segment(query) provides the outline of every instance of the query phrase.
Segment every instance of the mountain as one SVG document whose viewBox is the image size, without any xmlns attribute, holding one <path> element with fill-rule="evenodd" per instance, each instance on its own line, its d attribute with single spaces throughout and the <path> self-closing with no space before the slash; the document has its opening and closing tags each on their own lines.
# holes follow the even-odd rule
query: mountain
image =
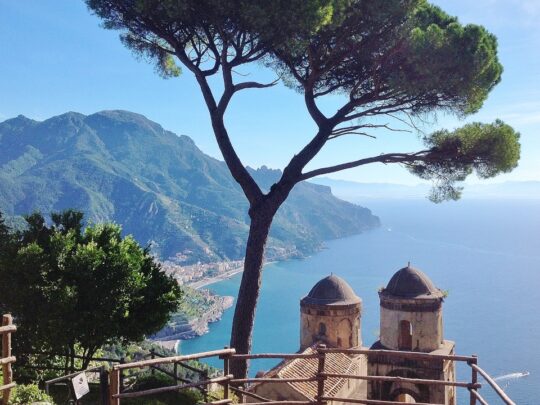
<svg viewBox="0 0 540 405">
<path fill-rule="evenodd" d="M 247 203 L 240 189 L 229 173 L 225 163 L 203 154 L 189 137 L 176 135 L 141 115 L 125 111 L 103 111 L 88 116 L 71 112 L 39 122 L 20 116 L 0 123 L 0 210 L 9 216 L 23 215 L 37 210 L 47 213 L 68 208 L 75 208 L 85 212 L 88 221 L 114 221 L 122 225 L 125 233 L 133 235 L 141 244 L 151 243 L 152 249 L 160 258 L 190 263 L 242 258 L 248 229 Z M 301 255 L 314 251 L 323 240 L 354 234 L 379 225 L 379 221 L 368 209 L 337 199 L 328 187 L 302 182 L 295 188 L 275 219 L 269 241 L 269 257 Z M 282 172 L 263 167 L 259 169 L 249 169 L 261 187 L 267 188 Z"/>
<path fill-rule="evenodd" d="M 334 195 L 345 200 L 357 203 L 364 202 L 370 199 L 425 199 L 430 191 L 430 185 L 425 183 L 414 185 L 409 185 L 386 183 L 363 183 L 322 177 L 311 180 L 314 183 L 330 187 Z M 464 184 L 463 199 L 540 199 L 540 181 L 508 181 L 499 183 Z"/>
</svg>

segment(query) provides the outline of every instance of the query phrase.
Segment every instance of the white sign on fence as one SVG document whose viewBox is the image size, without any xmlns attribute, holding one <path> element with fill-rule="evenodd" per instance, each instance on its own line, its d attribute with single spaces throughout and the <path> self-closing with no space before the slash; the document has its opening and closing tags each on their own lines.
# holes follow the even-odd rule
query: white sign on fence
<svg viewBox="0 0 540 405">
<path fill-rule="evenodd" d="M 76 399 L 80 399 L 90 391 L 86 375 L 83 371 L 72 379 L 72 383 Z"/>
</svg>

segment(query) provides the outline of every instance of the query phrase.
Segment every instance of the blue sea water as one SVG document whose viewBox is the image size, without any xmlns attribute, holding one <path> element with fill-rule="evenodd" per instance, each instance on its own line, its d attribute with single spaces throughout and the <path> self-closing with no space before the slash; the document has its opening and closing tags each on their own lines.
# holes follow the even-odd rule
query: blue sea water
<svg viewBox="0 0 540 405">
<path fill-rule="evenodd" d="M 254 352 L 295 352 L 299 345 L 299 301 L 318 280 L 332 272 L 346 279 L 363 300 L 362 329 L 363 343 L 368 346 L 377 339 L 379 324 L 378 289 L 386 284 L 393 273 L 410 262 L 428 274 L 438 287 L 450 291 L 444 306 L 444 338 L 456 341 L 458 354 L 478 354 L 480 366 L 495 377 L 502 377 L 498 382 L 518 404 L 538 404 L 540 395 L 540 201 L 474 200 L 435 205 L 425 201 L 373 201 L 365 204 L 382 219 L 382 228 L 359 235 L 326 243 L 326 249 L 304 260 L 293 260 L 267 265 L 264 271 L 263 282 L 254 331 Z M 225 347 L 228 343 L 233 309 L 226 311 L 221 321 L 210 325 L 210 332 L 202 337 L 182 342 L 180 349 L 184 354 Z M 209 287 L 218 294 L 236 296 L 241 274 Z M 263 360 L 251 363 L 251 373 L 271 367 L 275 362 Z M 460 366 L 457 379 L 464 380 L 470 378 L 470 369 Z M 480 392 L 492 403 L 499 403 L 486 385 Z M 468 400 L 468 394 L 462 391 L 459 397 L 461 404 Z M 518 378 L 521 372 L 529 372 L 529 376 Z"/>
</svg>

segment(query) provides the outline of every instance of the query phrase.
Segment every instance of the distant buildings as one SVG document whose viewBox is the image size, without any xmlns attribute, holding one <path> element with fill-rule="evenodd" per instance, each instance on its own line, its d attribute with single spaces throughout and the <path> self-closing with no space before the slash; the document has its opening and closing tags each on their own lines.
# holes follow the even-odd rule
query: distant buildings
<svg viewBox="0 0 540 405">
<path fill-rule="evenodd" d="M 197 283 L 208 281 L 211 279 L 221 277 L 226 277 L 228 273 L 236 271 L 242 268 L 243 264 L 243 260 L 237 260 L 233 261 L 227 261 L 207 263 L 198 263 L 190 265 L 179 265 L 170 261 L 166 261 L 162 263 L 164 271 L 174 277 L 180 285 L 193 285 L 197 286 Z"/>
</svg>

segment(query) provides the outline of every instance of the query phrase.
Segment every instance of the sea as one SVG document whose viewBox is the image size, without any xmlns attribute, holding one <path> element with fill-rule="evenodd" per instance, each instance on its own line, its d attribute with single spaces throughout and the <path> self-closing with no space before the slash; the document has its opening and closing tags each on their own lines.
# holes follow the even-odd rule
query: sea
<svg viewBox="0 0 540 405">
<path fill-rule="evenodd" d="M 379 312 L 378 289 L 386 285 L 394 272 L 410 263 L 427 274 L 438 287 L 449 292 L 443 307 L 444 337 L 456 342 L 456 353 L 465 355 L 478 354 L 480 366 L 492 376 L 518 405 L 540 405 L 540 200 L 509 200 L 466 200 L 436 204 L 421 200 L 370 200 L 363 203 L 381 218 L 382 226 L 378 229 L 342 239 L 325 242 L 325 249 L 308 258 L 265 265 L 253 339 L 253 352 L 296 352 L 299 347 L 299 301 L 318 280 L 332 273 L 344 278 L 363 300 L 361 331 L 364 345 L 369 346 L 379 338 Z M 225 312 L 221 321 L 211 324 L 209 333 L 197 338 L 181 342 L 180 353 L 193 353 L 228 346 L 233 312 L 232 308 Z M 241 273 L 230 279 L 208 286 L 216 294 L 237 296 Z M 251 363 L 250 374 L 270 368 L 277 363 L 272 360 L 258 360 Z M 501 403 L 485 383 L 480 392 L 492 404 Z M 458 380 L 469 380 L 471 370 L 465 365 L 457 368 Z M 468 391 L 458 388 L 459 403 L 468 402 Z M 219 367 L 221 363 L 216 360 L 209 363 Z"/>
</svg>

